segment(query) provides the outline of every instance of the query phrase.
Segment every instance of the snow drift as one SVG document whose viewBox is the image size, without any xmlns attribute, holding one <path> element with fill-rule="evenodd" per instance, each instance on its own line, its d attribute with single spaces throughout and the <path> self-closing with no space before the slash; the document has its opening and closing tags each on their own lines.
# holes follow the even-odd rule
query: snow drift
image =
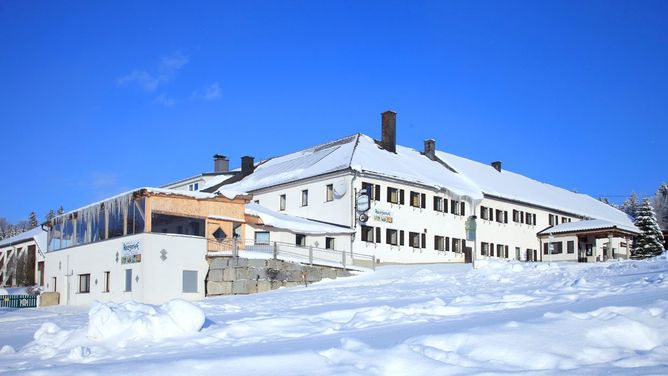
<svg viewBox="0 0 668 376">
<path fill-rule="evenodd" d="M 116 337 L 133 340 L 151 340 L 175 337 L 198 332 L 202 327 L 205 321 L 205 314 L 200 308 L 191 303 L 181 300 L 173 300 L 160 306 L 155 306 L 131 302 L 118 304 L 112 303 L 94 303 L 89 312 L 89 323 L 87 337 L 93 340 L 104 340 Z"/>
<path fill-rule="evenodd" d="M 134 302 L 116 303 L 107 303 L 95 302 L 88 312 L 88 326 L 66 331 L 55 323 L 49 322 L 43 323 L 33 336 L 34 340 L 22 349 L 28 354 L 38 355 L 43 358 L 49 358 L 61 353 L 68 353 L 67 358 L 71 360 L 80 360 L 89 357 L 95 353 L 96 348 L 101 347 L 109 349 L 125 347 L 129 342 L 152 342 L 195 334 L 202 328 L 206 318 L 202 309 L 191 303 L 177 299 L 159 306 L 148 305 Z"/>
</svg>

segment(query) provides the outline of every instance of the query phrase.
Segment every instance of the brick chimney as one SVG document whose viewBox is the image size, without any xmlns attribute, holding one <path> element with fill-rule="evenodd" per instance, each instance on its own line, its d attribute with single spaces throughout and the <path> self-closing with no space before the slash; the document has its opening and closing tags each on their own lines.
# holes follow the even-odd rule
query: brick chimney
<svg viewBox="0 0 668 376">
<path fill-rule="evenodd" d="M 389 110 L 382 113 L 382 135 L 381 146 L 386 150 L 391 152 L 396 153 L 396 112 L 390 111 Z"/>
<path fill-rule="evenodd" d="M 501 172 L 502 168 L 502 161 L 493 161 L 495 162 L 491 162 L 491 166 L 499 172 Z"/>
<path fill-rule="evenodd" d="M 424 155 L 428 157 L 430 159 L 434 161 L 436 160 L 436 156 L 435 154 L 436 150 L 435 145 L 435 140 L 433 139 L 428 139 L 424 141 Z"/>
<path fill-rule="evenodd" d="M 229 170 L 229 160 L 226 156 L 218 154 L 213 155 L 214 163 L 214 172 L 218 173 L 223 172 L 228 172 Z"/>
<path fill-rule="evenodd" d="M 250 156 L 243 156 L 241 159 L 241 172 L 243 176 L 247 176 L 253 173 L 254 169 L 254 157 Z"/>
</svg>

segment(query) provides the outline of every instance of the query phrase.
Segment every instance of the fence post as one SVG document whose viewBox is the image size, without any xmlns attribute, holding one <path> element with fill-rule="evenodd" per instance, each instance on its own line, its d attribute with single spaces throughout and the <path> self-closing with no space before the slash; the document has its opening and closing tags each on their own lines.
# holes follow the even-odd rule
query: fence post
<svg viewBox="0 0 668 376">
<path fill-rule="evenodd" d="M 346 256 L 345 251 L 342 251 L 342 261 L 343 269 L 346 270 Z"/>
<path fill-rule="evenodd" d="M 273 250 L 273 259 L 276 260 L 278 255 L 278 249 L 276 241 L 274 241 Z"/>
<path fill-rule="evenodd" d="M 372 270 L 374 270 L 375 272 L 376 259 L 375 255 L 373 256 L 372 257 Z"/>
<path fill-rule="evenodd" d="M 313 266 L 313 250 L 312 246 L 309 246 L 309 265 Z"/>
</svg>

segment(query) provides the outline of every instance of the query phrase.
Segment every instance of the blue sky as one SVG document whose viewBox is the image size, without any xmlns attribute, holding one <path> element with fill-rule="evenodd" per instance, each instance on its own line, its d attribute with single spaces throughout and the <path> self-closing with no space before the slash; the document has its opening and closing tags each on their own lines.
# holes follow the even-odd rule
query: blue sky
<svg viewBox="0 0 668 376">
<path fill-rule="evenodd" d="M 169 2 L 66 2 L 0 1 L 0 118 L 2 154 L 0 216 L 16 222 L 35 210 L 42 219 L 50 207 L 72 209 L 125 190 L 141 186 L 156 186 L 212 169 L 212 154 L 228 154 L 234 168 L 243 154 L 266 158 L 358 132 L 380 138 L 380 113 L 388 108 L 397 111 L 398 143 L 421 149 L 424 138 L 435 138 L 439 149 L 483 162 L 504 160 L 504 168 L 569 189 L 597 195 L 652 194 L 668 174 L 668 1 L 450 2 L 373 2 L 251 1 L 180 4 Z"/>
</svg>

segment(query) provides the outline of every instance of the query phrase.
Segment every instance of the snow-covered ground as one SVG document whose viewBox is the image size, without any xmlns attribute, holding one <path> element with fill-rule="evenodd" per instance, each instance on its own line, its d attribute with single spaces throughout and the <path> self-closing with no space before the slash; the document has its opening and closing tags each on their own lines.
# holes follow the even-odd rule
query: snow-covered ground
<svg viewBox="0 0 668 376">
<path fill-rule="evenodd" d="M 178 301 L 158 307 L 129 304 L 99 304 L 90 310 L 67 307 L 16 310 L 0 309 L 0 371 L 13 374 L 127 374 L 324 375 L 424 375 L 498 373 L 556 374 L 566 371 L 577 374 L 668 374 L 668 261 L 664 255 L 656 259 L 595 264 L 528 264 L 497 262 L 484 263 L 479 271 L 464 265 L 389 266 L 353 277 L 322 282 L 305 287 L 277 290 L 257 295 L 210 298 L 194 304 Z"/>
</svg>

